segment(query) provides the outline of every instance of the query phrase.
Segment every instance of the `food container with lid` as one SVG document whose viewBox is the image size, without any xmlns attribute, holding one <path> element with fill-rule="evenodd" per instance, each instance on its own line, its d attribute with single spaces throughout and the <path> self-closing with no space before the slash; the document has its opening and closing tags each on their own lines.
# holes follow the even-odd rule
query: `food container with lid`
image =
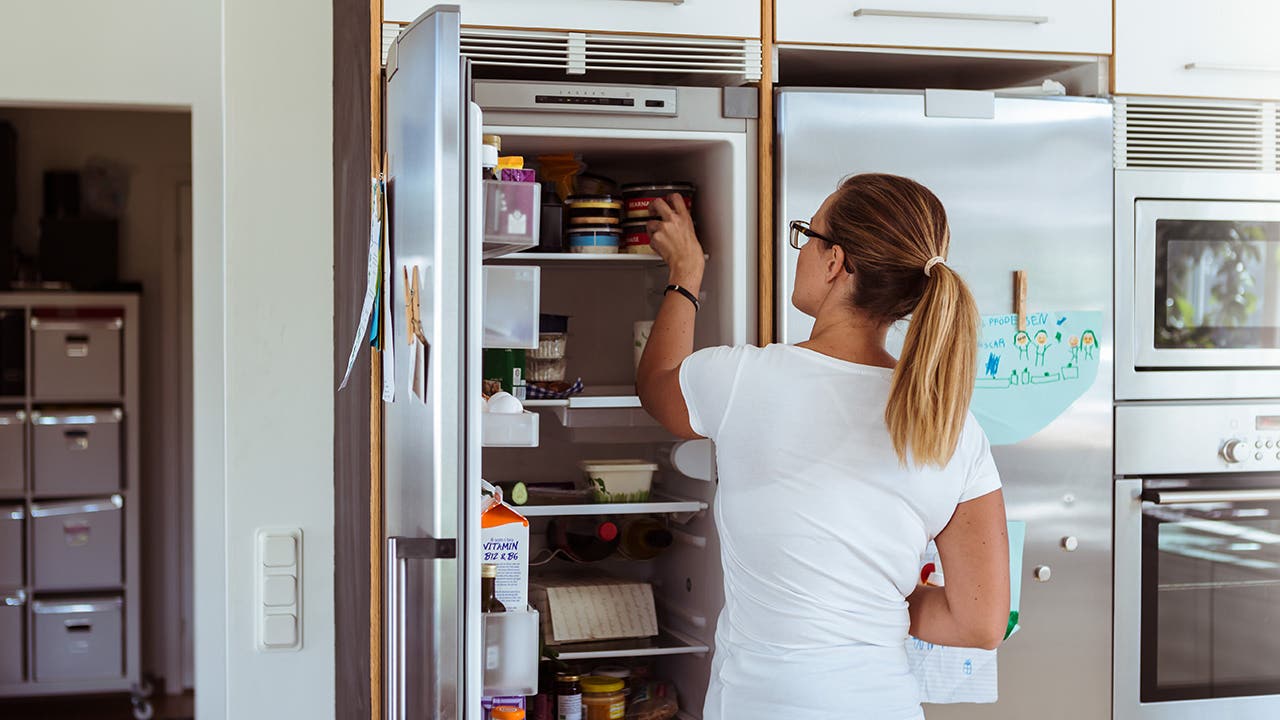
<svg viewBox="0 0 1280 720">
<path fill-rule="evenodd" d="M 648 225 L 649 220 L 630 220 L 622 224 L 623 252 L 634 254 L 656 254 L 651 246 Z"/>
<path fill-rule="evenodd" d="M 625 717 L 626 705 L 626 684 L 622 679 L 600 676 L 589 676 L 581 679 L 583 720 L 621 720 Z"/>
<path fill-rule="evenodd" d="M 553 359 L 528 359 L 527 364 L 527 380 L 537 382 L 559 382 L 564 381 L 566 374 L 566 361 L 563 357 Z"/>
<path fill-rule="evenodd" d="M 656 464 L 635 459 L 581 461 L 580 466 L 586 476 L 589 485 L 593 488 L 596 502 L 603 503 L 624 503 L 645 502 L 649 500 L 653 474 L 659 469 Z"/>
<path fill-rule="evenodd" d="M 622 191 L 625 207 L 624 216 L 628 219 L 650 219 L 658 216 L 651 208 L 652 202 L 657 199 L 664 199 L 673 194 L 681 195 L 688 210 L 692 211 L 695 188 L 693 184 L 686 182 L 670 182 L 668 183 L 642 183 L 623 185 Z"/>
<path fill-rule="evenodd" d="M 615 227 L 597 225 L 572 227 L 566 234 L 570 252 L 596 254 L 617 254 L 621 240 L 621 232 Z"/>
<path fill-rule="evenodd" d="M 563 332 L 539 332 L 538 348 L 529 354 L 530 359 L 543 360 L 563 359 L 566 354 L 567 334 Z"/>
<path fill-rule="evenodd" d="M 565 202 L 567 221 L 570 228 L 577 226 L 600 225 L 617 226 L 621 221 L 623 204 L 621 200 L 615 197 L 607 195 L 590 196 L 586 195 L 576 195 L 568 198 Z"/>
</svg>

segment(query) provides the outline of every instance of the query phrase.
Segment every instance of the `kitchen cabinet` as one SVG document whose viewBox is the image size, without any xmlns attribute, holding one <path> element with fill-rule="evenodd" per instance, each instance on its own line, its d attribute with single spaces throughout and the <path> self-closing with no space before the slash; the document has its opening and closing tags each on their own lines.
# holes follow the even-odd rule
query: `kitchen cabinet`
<svg viewBox="0 0 1280 720">
<path fill-rule="evenodd" d="M 541 3 L 524 0 L 461 0 L 452 4 L 461 6 L 463 23 L 469 26 L 619 32 L 635 34 L 668 34 L 746 38 L 758 38 L 760 34 L 760 14 L 758 4 L 731 0 L 547 0 Z M 390 22 L 410 22 L 437 3 L 433 0 L 385 0 L 384 19 Z"/>
<path fill-rule="evenodd" d="M 1098 54 L 1111 54 L 1111 2 L 1105 0 L 888 0 L 776 0 L 776 38 L 779 43 L 813 43 L 904 47 Z"/>
<path fill-rule="evenodd" d="M 1223 0 L 1211 3 L 1169 3 L 1162 0 L 1116 0 L 1115 24 L 1114 93 L 1231 98 L 1280 99 L 1280 43 L 1276 39 L 1276 29 L 1280 24 L 1280 6 L 1272 0 Z"/>
</svg>

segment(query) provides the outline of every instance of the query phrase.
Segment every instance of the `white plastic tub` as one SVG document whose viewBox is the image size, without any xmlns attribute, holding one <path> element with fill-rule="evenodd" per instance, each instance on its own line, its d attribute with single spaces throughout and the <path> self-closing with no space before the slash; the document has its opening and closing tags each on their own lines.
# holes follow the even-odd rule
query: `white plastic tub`
<svg viewBox="0 0 1280 720">
<path fill-rule="evenodd" d="M 593 490 L 596 501 L 602 503 L 624 503 L 645 502 L 649 500 L 653 475 L 658 469 L 657 464 L 635 459 L 581 461 L 580 466 Z"/>
<path fill-rule="evenodd" d="M 494 413 L 482 412 L 482 447 L 537 447 L 539 443 L 539 414 L 527 411 L 517 414 Z"/>
<path fill-rule="evenodd" d="M 530 607 L 523 610 L 513 610 L 503 613 L 487 613 L 483 615 L 484 674 L 483 693 L 487 696 L 535 695 L 538 690 L 538 674 L 540 654 L 539 641 L 539 614 Z"/>
</svg>

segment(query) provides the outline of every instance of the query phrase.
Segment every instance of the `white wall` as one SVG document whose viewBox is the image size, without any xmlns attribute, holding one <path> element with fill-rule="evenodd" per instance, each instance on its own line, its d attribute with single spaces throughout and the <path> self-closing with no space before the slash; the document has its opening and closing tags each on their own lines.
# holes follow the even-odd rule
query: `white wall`
<svg viewBox="0 0 1280 720">
<path fill-rule="evenodd" d="M 194 462 L 197 715 L 203 720 L 222 718 L 333 717 L 334 659 L 332 609 L 332 169 L 331 12 L 328 3 L 242 0 L 117 0 L 105 3 L 45 0 L 37 3 L 5 3 L 0 20 L 0 103 L 84 103 L 191 108 L 193 136 Z M 302 527 L 305 538 L 303 651 L 265 656 L 254 651 L 252 532 L 266 524 Z"/>
<path fill-rule="evenodd" d="M 54 169 L 83 169 L 90 159 L 104 159 L 128 172 L 128 198 L 120 222 L 120 278 L 142 283 L 141 342 L 141 438 L 143 634 L 143 670 L 164 678 L 171 693 L 183 690 L 182 668 L 191 658 L 182 658 L 183 620 L 190 622 L 190 607 L 183 607 L 183 588 L 192 567 L 182 551 L 188 548 L 190 528 L 181 528 L 181 498 L 189 494 L 190 472 L 183 468 L 184 445 L 189 442 L 189 423 L 180 411 L 188 404 L 182 396 L 179 362 L 185 357 L 180 338 L 189 336 L 190 316 L 179 318 L 178 309 L 189 307 L 189 297 L 184 297 L 179 262 L 187 261 L 191 248 L 178 245 L 184 236 L 177 228 L 180 188 L 190 184 L 191 166 L 190 114 L 173 111 L 72 110 L 48 108 L 0 108 L 0 119 L 13 124 L 18 136 L 18 210 L 15 225 L 15 243 L 29 256 L 36 251 L 42 205 L 42 172 Z"/>
</svg>

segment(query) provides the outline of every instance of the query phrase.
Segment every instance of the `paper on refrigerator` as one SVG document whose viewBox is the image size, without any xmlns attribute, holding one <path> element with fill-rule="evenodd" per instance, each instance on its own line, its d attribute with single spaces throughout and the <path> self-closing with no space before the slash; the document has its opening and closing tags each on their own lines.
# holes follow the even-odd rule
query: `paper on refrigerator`
<svg viewBox="0 0 1280 720">
<path fill-rule="evenodd" d="M 381 182 L 375 177 L 372 181 L 370 237 L 368 246 L 366 291 L 364 296 L 360 318 L 343 378 L 339 386 L 339 390 L 345 389 L 349 381 L 354 364 L 364 344 L 378 290 L 380 252 L 381 248 L 384 209 Z"/>
</svg>

